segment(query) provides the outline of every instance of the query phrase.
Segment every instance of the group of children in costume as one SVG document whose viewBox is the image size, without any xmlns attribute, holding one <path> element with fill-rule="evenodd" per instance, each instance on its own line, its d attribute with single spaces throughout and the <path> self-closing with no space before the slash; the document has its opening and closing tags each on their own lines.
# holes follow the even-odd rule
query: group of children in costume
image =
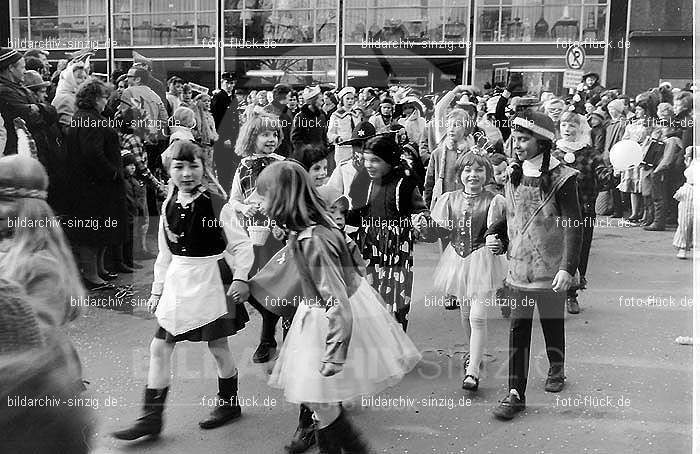
<svg viewBox="0 0 700 454">
<path fill-rule="evenodd" d="M 300 423 L 289 450 L 300 453 L 316 440 L 322 452 L 367 452 L 367 444 L 344 414 L 340 402 L 377 392 L 397 382 L 417 364 L 421 355 L 406 334 L 411 299 L 413 248 L 417 237 L 430 242 L 442 237 L 445 247 L 434 277 L 436 290 L 461 300 L 462 321 L 470 346 L 462 388 L 477 391 L 486 341 L 488 304 L 505 285 L 507 297 L 518 302 L 512 322 L 509 394 L 494 411 L 495 416 L 508 420 L 524 407 L 533 306 L 521 302 L 534 300 L 539 309 L 551 366 L 545 390 L 558 393 L 564 385 L 564 299 L 575 283 L 581 246 L 581 212 L 576 171 L 554 156 L 555 125 L 543 114 L 527 112 L 516 119 L 513 137 L 515 160 L 506 179 L 507 161 L 476 147 L 464 149 L 462 113 L 454 114 L 444 148 L 455 151 L 453 190 L 440 190 L 428 210 L 414 177 L 401 164 L 401 148 L 393 136 L 373 133 L 349 143 L 354 153 L 345 165 L 353 166 L 355 175 L 346 180 L 349 186 L 322 185 L 325 170 L 311 148 L 296 153 L 296 159 L 285 161 L 274 154 L 280 135 L 273 121 L 264 117 L 252 118 L 243 137 L 248 151 L 235 175 L 230 201 L 224 203 L 201 186 L 204 163 L 196 146 L 188 143 L 173 151 L 169 167 L 175 189 L 164 205 L 159 234 L 160 250 L 155 269 L 152 302 L 160 326 L 153 341 L 144 414 L 132 428 L 115 433 L 116 438 L 131 439 L 160 433 L 169 375 L 169 358 L 178 340 L 207 341 L 218 365 L 220 403 L 200 426 L 206 428 L 217 427 L 241 415 L 235 403 L 238 382 L 226 339 L 249 321 L 241 302 L 261 300 L 249 295 L 248 280 L 274 256 L 276 261 L 294 260 L 301 278 L 303 298 L 284 330 L 285 338 L 268 384 L 283 389 L 287 401 L 300 404 Z M 278 317 L 259 302 L 255 306 L 263 315 L 263 333 L 254 361 L 269 361 L 275 348 L 274 333 Z M 258 216 L 275 226 L 263 245 L 254 246 L 245 232 Z M 234 270 L 232 282 L 223 283 L 224 269 Z M 352 240 L 343 230 L 346 225 L 358 227 Z M 503 256 L 510 241 L 509 261 Z M 200 306 L 206 293 L 207 310 Z"/>
<path fill-rule="evenodd" d="M 401 164 L 402 148 L 391 135 L 367 134 L 337 144 L 352 146 L 352 158 L 336 167 L 338 187 L 323 184 L 325 169 L 311 149 L 299 154 L 295 163 L 274 154 L 282 134 L 273 119 L 262 116 L 250 119 L 236 146 L 243 155 L 228 202 L 204 184 L 207 161 L 200 146 L 186 140 L 174 142 L 164 160 L 172 182 L 159 222 L 158 245 L 149 308 L 155 312 L 159 326 L 153 337 L 143 414 L 132 427 L 113 433 L 116 438 L 128 440 L 160 434 L 170 379 L 170 359 L 177 341 L 206 342 L 216 361 L 219 380 L 219 403 L 200 425 L 204 429 L 217 427 L 239 417 L 237 370 L 227 340 L 250 320 L 242 303 L 249 300 L 263 316 L 263 333 L 254 361 L 267 362 L 275 349 L 275 326 L 279 318 L 250 295 L 249 281 L 273 256 L 295 261 L 301 279 L 302 302 L 285 326 L 285 339 L 268 384 L 283 390 L 288 401 L 300 404 L 300 427 L 305 447 L 315 439 L 323 452 L 368 452 L 368 444 L 344 414 L 340 402 L 375 393 L 400 381 L 420 360 L 421 354 L 406 334 L 413 277 L 413 246 L 418 237 L 430 242 L 442 238 L 445 248 L 435 273 L 435 289 L 460 299 L 462 322 L 471 346 L 462 388 L 477 391 L 486 340 L 487 305 L 503 286 L 509 298 L 519 303 L 512 318 L 509 392 L 493 412 L 498 418 L 509 419 L 524 408 L 533 306 L 521 303 L 534 300 L 540 313 L 550 364 L 545 390 L 558 393 L 564 386 L 564 310 L 567 291 L 576 285 L 582 244 L 580 173 L 566 154 L 560 161 L 556 156 L 554 123 L 544 114 L 525 112 L 515 119 L 512 140 L 514 159 L 506 175 L 507 160 L 465 145 L 463 113 L 451 114 L 443 154 L 430 166 L 444 185 L 432 194 L 428 209 L 415 177 Z M 274 225 L 264 244 L 254 245 L 246 230 L 250 225 Z M 345 224 L 357 227 L 353 240 L 343 231 Z"/>
</svg>

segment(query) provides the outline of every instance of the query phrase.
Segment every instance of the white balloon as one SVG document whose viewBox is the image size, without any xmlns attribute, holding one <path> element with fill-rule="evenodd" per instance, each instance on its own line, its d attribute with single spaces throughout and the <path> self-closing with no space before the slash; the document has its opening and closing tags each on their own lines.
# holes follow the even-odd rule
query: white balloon
<svg viewBox="0 0 700 454">
<path fill-rule="evenodd" d="M 640 145 L 635 140 L 622 140 L 613 145 L 610 151 L 610 160 L 614 168 L 618 170 L 623 170 L 640 164 L 643 158 L 643 151 Z"/>
</svg>

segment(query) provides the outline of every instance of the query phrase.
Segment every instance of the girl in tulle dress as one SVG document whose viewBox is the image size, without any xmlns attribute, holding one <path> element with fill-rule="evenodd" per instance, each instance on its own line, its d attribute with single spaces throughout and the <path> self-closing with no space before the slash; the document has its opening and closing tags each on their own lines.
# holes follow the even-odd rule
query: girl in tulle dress
<svg viewBox="0 0 700 454">
<path fill-rule="evenodd" d="M 505 219 L 505 200 L 503 196 L 484 189 L 485 184 L 493 179 L 493 169 L 488 158 L 475 152 L 463 153 L 458 160 L 457 174 L 464 188 L 446 193 L 438 198 L 431 210 L 431 218 L 435 221 L 437 233 L 450 239 L 434 273 L 434 283 L 437 293 L 453 295 L 460 300 L 462 323 L 469 341 L 469 358 L 465 363 L 465 376 L 462 383 L 463 390 L 477 391 L 479 383 L 479 371 L 486 344 L 488 306 L 494 304 L 496 291 L 503 286 L 506 270 L 505 256 L 495 254 L 503 252 L 503 245 L 496 247 L 486 247 L 486 232 L 488 227 Z"/>
<path fill-rule="evenodd" d="M 673 246 L 678 250 L 677 257 L 681 259 L 693 258 L 691 252 L 693 248 L 693 195 L 695 179 L 699 169 L 698 163 L 692 160 L 693 147 L 688 147 L 685 158 L 687 167 L 684 174 L 686 178 L 686 183 L 679 188 L 674 195 L 674 198 L 679 201 L 678 210 L 678 226 L 674 235 L 673 242 Z"/>
<path fill-rule="evenodd" d="M 300 274 L 304 294 L 269 380 L 271 386 L 283 389 L 287 402 L 303 403 L 313 410 L 318 421 L 317 440 L 321 452 L 340 452 L 367 453 L 369 448 L 359 432 L 345 417 L 340 402 L 375 393 L 395 384 L 417 364 L 422 355 L 385 308 L 381 298 L 358 272 L 344 235 L 331 218 L 309 176 L 299 164 L 290 161 L 272 163 L 259 176 L 257 187 L 264 200 L 264 210 L 273 219 L 289 231 L 290 260 L 295 260 Z"/>
</svg>

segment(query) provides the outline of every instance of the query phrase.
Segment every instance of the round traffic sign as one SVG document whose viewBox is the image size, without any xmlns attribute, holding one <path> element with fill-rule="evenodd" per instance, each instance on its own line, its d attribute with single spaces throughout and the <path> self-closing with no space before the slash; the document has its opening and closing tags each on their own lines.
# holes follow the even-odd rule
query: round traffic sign
<svg viewBox="0 0 700 454">
<path fill-rule="evenodd" d="M 585 62 L 585 52 L 582 46 L 576 45 L 572 45 L 567 49 L 566 56 L 566 61 L 568 68 L 576 70 L 582 68 Z"/>
</svg>

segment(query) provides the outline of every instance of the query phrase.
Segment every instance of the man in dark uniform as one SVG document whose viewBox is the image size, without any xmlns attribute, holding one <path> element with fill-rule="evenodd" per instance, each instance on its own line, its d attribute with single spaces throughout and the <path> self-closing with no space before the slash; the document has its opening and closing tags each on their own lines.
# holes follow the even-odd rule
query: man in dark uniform
<svg viewBox="0 0 700 454">
<path fill-rule="evenodd" d="M 234 92 L 237 78 L 234 72 L 224 72 L 221 78 L 221 89 L 212 96 L 211 109 L 219 137 L 219 139 L 214 146 L 214 161 L 217 171 L 219 182 L 226 191 L 230 191 L 235 170 L 240 159 L 235 153 L 234 149 L 240 126 L 238 108 L 238 102 Z"/>
</svg>

